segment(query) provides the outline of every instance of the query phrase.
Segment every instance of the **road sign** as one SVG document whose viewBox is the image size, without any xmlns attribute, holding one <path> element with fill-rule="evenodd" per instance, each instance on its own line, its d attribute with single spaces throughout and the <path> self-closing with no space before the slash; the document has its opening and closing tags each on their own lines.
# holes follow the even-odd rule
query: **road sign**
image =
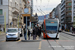
<svg viewBox="0 0 75 50">
<path fill-rule="evenodd" d="M 23 17 L 27 17 L 31 16 L 31 14 L 22 14 Z"/>
<path fill-rule="evenodd" d="M 29 11 L 28 7 L 27 9 L 26 7 L 24 10 L 24 14 L 25 12 L 27 14 Z"/>
</svg>

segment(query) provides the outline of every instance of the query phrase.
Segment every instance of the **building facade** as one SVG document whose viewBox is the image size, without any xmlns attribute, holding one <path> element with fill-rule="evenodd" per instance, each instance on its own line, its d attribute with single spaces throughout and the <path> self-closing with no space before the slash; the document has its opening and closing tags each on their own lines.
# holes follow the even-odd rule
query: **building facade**
<svg viewBox="0 0 75 50">
<path fill-rule="evenodd" d="M 66 10 L 65 5 L 66 7 L 65 0 L 61 0 L 61 26 L 65 26 L 65 22 L 66 18 L 65 20 L 66 14 Z"/>
<path fill-rule="evenodd" d="M 55 7 L 52 11 L 52 18 L 55 18 Z"/>
<path fill-rule="evenodd" d="M 3 29 L 4 27 L 4 22 L 2 21 L 5 21 L 4 18 L 2 20 L 2 16 L 3 18 L 5 14 L 6 18 L 6 24 L 8 24 L 8 0 L 0 0 L 0 31 L 2 27 Z"/>
<path fill-rule="evenodd" d="M 49 18 L 52 18 L 52 12 L 49 13 Z"/>
<path fill-rule="evenodd" d="M 70 30 L 71 25 L 72 27 L 72 0 L 61 0 L 61 21 L 62 27 L 63 25 L 65 29 L 69 29 Z"/>
<path fill-rule="evenodd" d="M 61 4 L 60 4 L 56 6 L 58 7 L 55 8 L 55 18 L 58 18 L 61 25 Z"/>
<path fill-rule="evenodd" d="M 0 16 L 4 16 L 5 13 L 6 15 L 6 23 L 7 27 L 17 27 L 17 26 L 22 24 L 21 19 L 22 15 L 21 17 L 21 14 L 24 13 L 25 4 L 24 0 L 0 0 Z M 0 23 L 0 25 L 1 25 L 1 24 Z"/>
<path fill-rule="evenodd" d="M 75 27 L 75 0 L 72 0 L 72 17 L 73 27 Z"/>
<path fill-rule="evenodd" d="M 66 24 L 66 29 L 69 29 L 70 30 L 71 25 L 72 27 L 72 0 L 65 0 L 66 4 L 66 16 L 65 20 L 66 18 L 65 22 L 66 20 L 65 26 Z"/>
</svg>

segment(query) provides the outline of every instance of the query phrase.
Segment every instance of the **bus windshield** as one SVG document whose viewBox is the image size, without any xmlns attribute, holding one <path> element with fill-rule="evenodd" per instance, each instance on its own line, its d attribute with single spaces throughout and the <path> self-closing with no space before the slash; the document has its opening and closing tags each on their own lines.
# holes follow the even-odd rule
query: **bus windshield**
<svg viewBox="0 0 75 50">
<path fill-rule="evenodd" d="M 46 30 L 55 31 L 57 30 L 57 26 L 46 26 Z"/>
<path fill-rule="evenodd" d="M 46 23 L 46 30 L 53 31 L 57 31 L 58 23 L 56 21 L 53 23 L 52 24 L 49 20 L 49 23 Z"/>
</svg>

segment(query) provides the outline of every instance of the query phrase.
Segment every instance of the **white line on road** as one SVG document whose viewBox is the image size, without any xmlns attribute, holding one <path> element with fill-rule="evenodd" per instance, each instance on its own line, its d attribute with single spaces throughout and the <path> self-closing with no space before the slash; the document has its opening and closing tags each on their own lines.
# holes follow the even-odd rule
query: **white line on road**
<svg viewBox="0 0 75 50">
<path fill-rule="evenodd" d="M 4 41 L 6 40 L 2 41 L 0 42 L 6 42 Z"/>
<path fill-rule="evenodd" d="M 41 42 L 40 40 L 39 47 L 38 49 L 41 49 Z"/>
</svg>

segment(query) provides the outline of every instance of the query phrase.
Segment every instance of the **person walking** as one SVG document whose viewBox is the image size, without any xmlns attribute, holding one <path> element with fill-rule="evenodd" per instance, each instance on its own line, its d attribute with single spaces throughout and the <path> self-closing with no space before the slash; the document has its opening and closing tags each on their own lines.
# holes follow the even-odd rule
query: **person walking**
<svg viewBox="0 0 75 50">
<path fill-rule="evenodd" d="M 30 40 L 30 30 L 28 28 L 28 40 Z"/>
<path fill-rule="evenodd" d="M 39 39 L 41 36 L 41 26 L 40 28 L 39 26 L 38 33 Z"/>
<path fill-rule="evenodd" d="M 37 39 L 36 38 L 36 28 L 34 26 L 33 33 L 33 40 Z"/>
<path fill-rule="evenodd" d="M 30 35 L 33 36 L 33 31 L 32 26 L 30 30 Z"/>
<path fill-rule="evenodd" d="M 26 29 L 24 27 L 23 31 L 24 29 L 24 36 L 25 40 L 27 40 L 26 33 Z"/>
<path fill-rule="evenodd" d="M 73 26 L 72 30 L 72 34 L 75 34 L 75 28 Z"/>
</svg>

